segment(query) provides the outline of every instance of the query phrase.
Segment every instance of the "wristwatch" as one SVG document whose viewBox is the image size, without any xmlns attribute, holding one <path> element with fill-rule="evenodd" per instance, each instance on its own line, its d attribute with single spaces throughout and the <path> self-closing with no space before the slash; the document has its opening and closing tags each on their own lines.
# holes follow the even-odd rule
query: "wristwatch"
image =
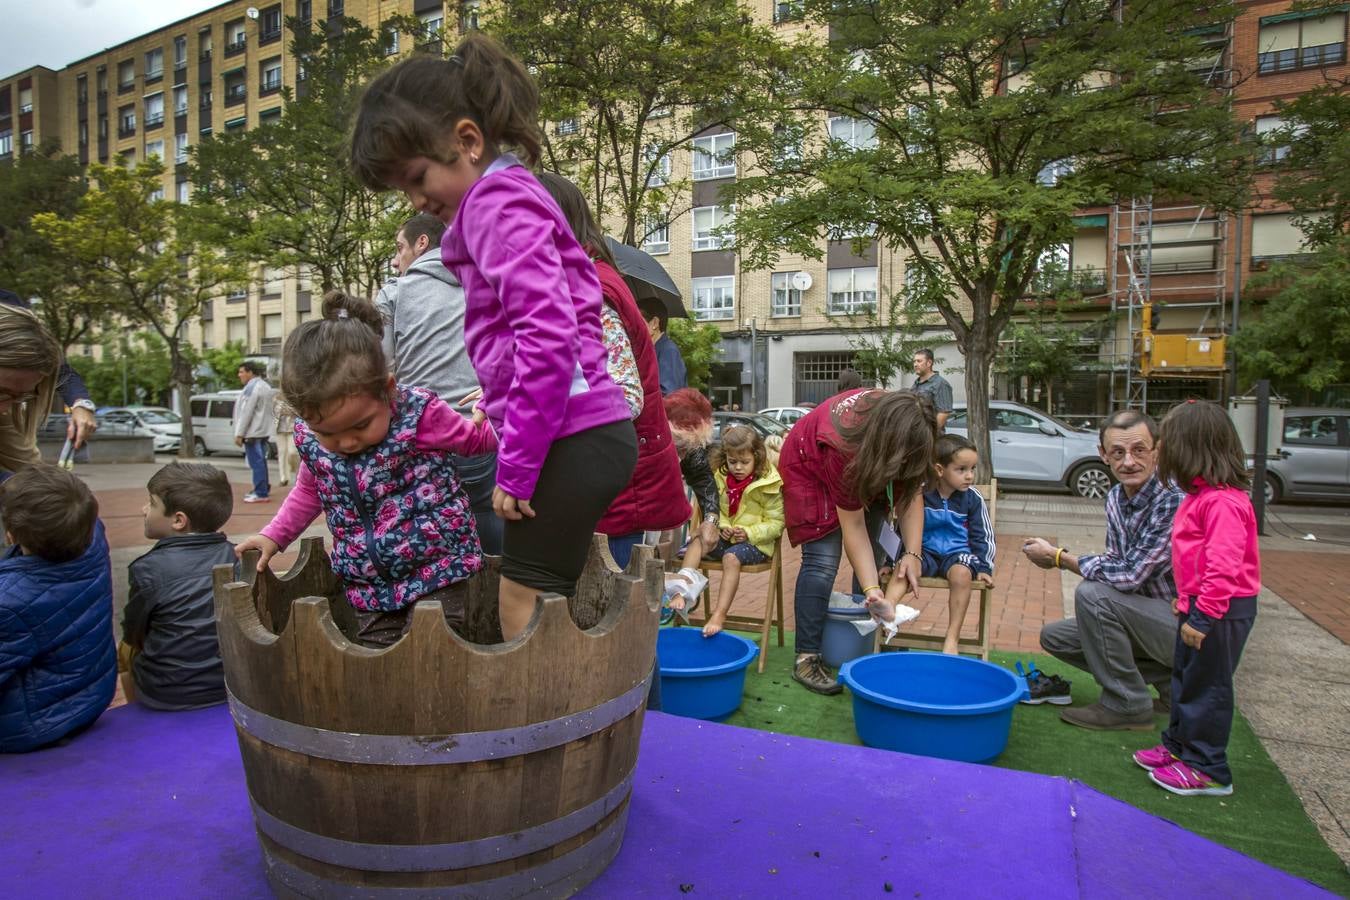
<svg viewBox="0 0 1350 900">
<path fill-rule="evenodd" d="M 70 404 L 72 410 L 77 409 L 84 409 L 92 413 L 96 411 L 96 407 L 92 400 L 85 398 L 81 398 Z"/>
</svg>

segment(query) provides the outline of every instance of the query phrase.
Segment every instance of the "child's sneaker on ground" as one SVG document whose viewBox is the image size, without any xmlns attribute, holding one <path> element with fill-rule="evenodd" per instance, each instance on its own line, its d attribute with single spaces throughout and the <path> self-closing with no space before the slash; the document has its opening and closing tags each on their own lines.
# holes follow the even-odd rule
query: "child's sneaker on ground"
<svg viewBox="0 0 1350 900">
<path fill-rule="evenodd" d="M 792 677 L 796 681 L 813 692 L 828 695 L 840 694 L 842 687 L 831 675 L 818 654 L 812 654 L 804 657 L 795 664 Z"/>
<path fill-rule="evenodd" d="M 260 496 L 254 493 L 250 492 L 243 497 L 243 502 L 248 503 L 270 503 L 270 496 Z"/>
<path fill-rule="evenodd" d="M 1175 794 L 1186 796 L 1200 795 L 1226 796 L 1232 794 L 1232 785 L 1223 785 L 1182 761 L 1178 760 L 1150 771 L 1149 778 L 1157 785 Z"/>
<path fill-rule="evenodd" d="M 1017 662 L 1016 667 L 1019 674 L 1023 674 L 1027 682 L 1030 697 L 1019 702 L 1026 705 L 1037 705 L 1048 703 L 1055 705 L 1068 705 L 1072 702 L 1070 682 L 1057 675 L 1047 675 L 1041 671 L 1032 663 L 1029 671 L 1024 672 L 1021 662 Z"/>
<path fill-rule="evenodd" d="M 1149 771 L 1171 764 L 1177 759 L 1164 744 L 1160 744 L 1155 747 L 1137 751 L 1132 755 L 1132 759 L 1142 768 Z"/>
</svg>

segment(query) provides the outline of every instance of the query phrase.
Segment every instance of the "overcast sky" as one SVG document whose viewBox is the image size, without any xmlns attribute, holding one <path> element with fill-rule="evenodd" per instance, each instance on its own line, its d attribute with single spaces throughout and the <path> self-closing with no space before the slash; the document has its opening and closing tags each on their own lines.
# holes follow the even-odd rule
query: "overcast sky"
<svg viewBox="0 0 1350 900">
<path fill-rule="evenodd" d="M 0 30 L 0 77 L 5 77 L 35 65 L 43 65 L 56 71 L 75 61 L 219 4 L 222 0 L 39 0 L 0 0 L 0 8 L 4 9 L 4 28 Z"/>
</svg>

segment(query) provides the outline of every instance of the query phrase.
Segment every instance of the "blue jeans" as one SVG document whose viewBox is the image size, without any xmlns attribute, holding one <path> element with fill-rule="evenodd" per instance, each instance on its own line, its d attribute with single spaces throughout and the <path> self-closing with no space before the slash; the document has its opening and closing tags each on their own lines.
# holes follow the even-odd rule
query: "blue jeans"
<svg viewBox="0 0 1350 900">
<path fill-rule="evenodd" d="M 245 438 L 244 443 L 245 458 L 251 470 L 253 481 L 252 493 L 257 497 L 264 498 L 269 496 L 270 488 L 268 460 L 267 461 L 269 438 Z"/>
<path fill-rule="evenodd" d="M 482 549 L 485 554 L 497 556 L 502 555 L 503 520 L 494 513 L 492 500 L 497 468 L 497 457 L 495 452 L 476 456 L 453 455 L 452 459 L 471 504 Z"/>
<path fill-rule="evenodd" d="M 842 541 L 842 527 L 816 540 L 802 544 L 802 559 L 794 593 L 795 639 L 796 654 L 818 654 L 821 650 L 829 600 L 843 554 Z M 868 533 L 873 545 L 874 555 L 880 565 L 882 552 L 877 541 L 884 516 L 884 509 L 879 506 L 865 510 L 865 516 Z M 853 593 L 862 593 L 856 575 L 852 582 Z"/>
</svg>

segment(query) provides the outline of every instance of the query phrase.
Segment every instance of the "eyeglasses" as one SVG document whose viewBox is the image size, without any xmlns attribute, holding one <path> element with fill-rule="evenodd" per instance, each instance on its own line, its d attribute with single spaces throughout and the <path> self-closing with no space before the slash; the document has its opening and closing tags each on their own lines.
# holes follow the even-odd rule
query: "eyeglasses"
<svg viewBox="0 0 1350 900">
<path fill-rule="evenodd" d="M 28 403 L 33 401 L 37 398 L 37 394 L 33 392 L 29 392 L 16 394 L 0 391 L 0 405 L 6 405 Z"/>
<path fill-rule="evenodd" d="M 1132 457 L 1139 460 L 1143 460 L 1151 457 L 1155 450 L 1155 447 L 1136 447 L 1132 448 L 1115 448 L 1109 451 L 1105 454 L 1110 461 L 1118 463 L 1123 462 L 1126 458 Z"/>
</svg>

